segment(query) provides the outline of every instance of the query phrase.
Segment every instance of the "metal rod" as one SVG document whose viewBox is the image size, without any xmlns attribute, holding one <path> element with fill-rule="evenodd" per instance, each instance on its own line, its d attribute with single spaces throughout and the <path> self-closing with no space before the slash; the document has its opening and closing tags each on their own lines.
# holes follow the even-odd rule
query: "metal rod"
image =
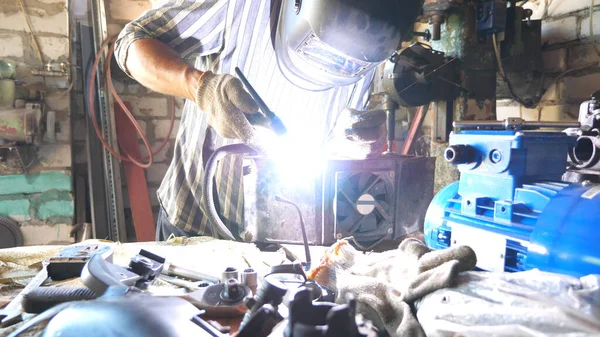
<svg viewBox="0 0 600 337">
<path fill-rule="evenodd" d="M 556 121 L 538 121 L 532 122 L 521 120 L 523 119 L 508 119 L 504 121 L 487 121 L 483 120 L 473 121 L 455 121 L 452 125 L 456 128 L 500 128 L 510 130 L 508 129 L 531 128 L 580 128 L 580 122 Z"/>
<path fill-rule="evenodd" d="M 418 108 L 416 113 L 414 117 L 408 133 L 407 138 L 404 143 L 400 153 L 402 155 L 408 155 L 410 151 L 414 144 L 417 133 L 421 128 L 426 116 L 429 109 L 429 102 L 427 104 Z"/>
<path fill-rule="evenodd" d="M 395 139 L 395 114 L 395 109 L 388 109 L 386 110 L 387 116 L 387 153 L 391 153 L 395 152 L 393 146 Z"/>
</svg>

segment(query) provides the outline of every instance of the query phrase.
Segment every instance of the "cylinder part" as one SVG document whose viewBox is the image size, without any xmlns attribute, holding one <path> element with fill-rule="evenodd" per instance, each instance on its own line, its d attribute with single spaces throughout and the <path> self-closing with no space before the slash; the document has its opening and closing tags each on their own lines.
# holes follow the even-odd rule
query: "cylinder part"
<svg viewBox="0 0 600 337">
<path fill-rule="evenodd" d="M 253 269 L 252 268 L 248 268 L 243 271 L 241 275 L 241 283 L 251 289 L 252 293 L 256 294 L 258 282 L 258 276 L 257 272 Z"/>
<path fill-rule="evenodd" d="M 575 162 L 576 167 L 580 169 L 589 169 L 600 168 L 600 137 L 584 136 L 579 137 L 575 146 L 572 153 L 573 158 Z"/>
<path fill-rule="evenodd" d="M 460 164 L 464 164 L 472 162 L 475 160 L 475 151 L 471 146 L 467 145 L 452 145 L 445 150 L 444 157 L 447 162 L 456 165 Z"/>
<path fill-rule="evenodd" d="M 226 270 L 222 273 L 222 277 L 221 279 L 223 283 L 226 283 L 231 279 L 239 280 L 239 273 L 237 269 L 233 267 L 229 267 L 225 269 Z"/>
</svg>

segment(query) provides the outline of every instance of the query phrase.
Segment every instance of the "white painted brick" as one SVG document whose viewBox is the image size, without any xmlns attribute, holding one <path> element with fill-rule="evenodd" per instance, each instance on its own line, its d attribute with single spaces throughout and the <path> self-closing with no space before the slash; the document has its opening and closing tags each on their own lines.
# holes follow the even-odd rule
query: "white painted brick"
<svg viewBox="0 0 600 337">
<path fill-rule="evenodd" d="M 537 121 L 539 114 L 537 109 L 528 109 L 521 106 L 497 106 L 496 110 L 496 114 L 497 120 L 504 120 L 508 118 L 522 118 L 528 121 Z"/>
<path fill-rule="evenodd" d="M 144 94 L 145 92 L 144 87 L 139 84 L 135 83 L 127 85 L 127 89 L 128 93 L 133 94 Z"/>
<path fill-rule="evenodd" d="M 113 82 L 113 86 L 116 92 L 120 95 L 124 93 L 125 89 L 125 85 L 121 82 L 117 80 L 114 80 Z"/>
<path fill-rule="evenodd" d="M 559 105 L 557 106 L 546 106 L 542 108 L 541 113 L 541 121 L 557 121 L 572 120 L 568 113 L 570 106 L 568 105 Z"/>
<path fill-rule="evenodd" d="M 54 3 L 63 3 L 64 5 L 65 1 L 66 0 L 38 0 L 39 2 L 51 4 Z"/>
<path fill-rule="evenodd" d="M 567 77 L 564 79 L 565 87 L 565 97 L 572 101 L 582 101 L 589 98 L 592 93 L 596 91 L 600 82 L 600 73 L 596 73 L 578 77 Z"/>
<path fill-rule="evenodd" d="M 146 134 L 147 136 L 147 130 L 148 130 L 147 126 L 147 122 L 142 120 L 136 119 L 137 123 L 139 124 L 141 129 L 145 136 Z"/>
<path fill-rule="evenodd" d="M 147 0 L 109 0 L 109 14 L 112 19 L 117 20 L 121 20 L 130 21 L 140 16 L 143 12 L 152 8 L 152 3 Z"/>
<path fill-rule="evenodd" d="M 169 141 L 160 152 L 154 155 L 153 160 L 155 163 L 164 162 L 171 159 L 168 155 L 170 149 L 171 149 L 173 142 Z M 148 153 L 145 146 L 141 142 L 140 144 L 140 148 L 142 157 L 144 158 L 148 156 Z M 162 143 L 162 141 L 158 141 L 153 144 L 152 147 L 153 152 L 155 152 Z"/>
<path fill-rule="evenodd" d="M 566 66 L 567 50 L 563 48 L 564 49 L 559 49 L 545 52 L 541 55 L 543 56 L 544 69 L 549 72 L 561 72 L 565 70 Z"/>
<path fill-rule="evenodd" d="M 549 78 L 544 82 L 544 87 L 547 88 L 542 97 L 541 96 L 541 101 L 546 102 L 557 102 L 561 100 L 564 95 L 565 89 L 563 81 L 553 82 L 553 78 Z"/>
<path fill-rule="evenodd" d="M 590 20 L 589 15 L 581 20 L 581 30 L 580 37 L 584 38 L 590 36 Z M 593 34 L 595 38 L 599 38 L 597 37 L 600 36 L 600 11 L 596 11 L 594 12 L 593 21 Z"/>
<path fill-rule="evenodd" d="M 155 117 L 160 116 L 167 116 L 168 108 L 167 99 L 163 97 L 150 97 L 146 96 L 142 97 L 136 96 L 122 96 L 123 102 L 130 102 L 133 108 L 132 113 L 136 116 L 151 116 Z"/>
<path fill-rule="evenodd" d="M 568 69 L 571 69 L 591 64 L 592 63 L 598 63 L 598 61 L 600 50 L 600 44 L 595 44 L 596 48 L 598 48 L 598 53 L 595 48 L 594 49 L 594 44 L 588 44 L 584 45 L 578 45 L 570 47 L 568 53 L 568 61 L 567 65 Z"/>
<path fill-rule="evenodd" d="M 546 9 L 547 5 L 545 0 L 530 0 L 522 7 L 529 9 L 531 9 L 533 12 L 531 19 L 536 20 L 541 19 Z"/>
<path fill-rule="evenodd" d="M 537 109 L 529 109 L 524 107 L 520 107 L 521 111 L 521 118 L 527 121 L 538 121 L 539 119 L 539 110 Z"/>
<path fill-rule="evenodd" d="M 549 1 L 548 10 L 548 14 L 550 17 L 555 16 L 559 16 L 561 15 L 578 11 L 585 9 L 589 9 L 591 2 L 590 0 L 555 0 L 553 1 Z"/>
<path fill-rule="evenodd" d="M 57 34 L 66 36 L 68 35 L 67 22 L 67 13 L 66 10 L 55 15 L 50 16 L 43 13 L 38 13 L 41 15 L 36 15 L 30 14 L 29 16 L 34 32 L 39 33 L 41 32 Z M 19 11 L 9 15 L 0 12 L 0 29 L 26 32 L 29 33 L 29 29 L 24 19 L 22 12 Z"/>
<path fill-rule="evenodd" d="M 542 43 L 546 43 L 553 44 L 566 42 L 571 41 L 577 39 L 577 34 L 576 30 L 577 24 L 577 17 L 569 17 L 560 20 L 545 22 L 542 26 Z"/>
<path fill-rule="evenodd" d="M 68 237 L 73 226 L 67 224 L 53 225 L 32 225 L 25 223 L 21 224 L 20 228 L 23 233 L 24 241 L 24 246 L 59 244 L 69 244 L 74 242 L 73 238 Z"/>
<path fill-rule="evenodd" d="M 510 99 L 498 99 L 496 102 L 496 106 L 499 107 L 516 106 L 518 105 L 514 100 Z"/>
<path fill-rule="evenodd" d="M 158 139 L 165 139 L 167 136 L 169 129 L 170 124 L 170 120 L 153 120 L 152 122 L 155 127 L 155 138 Z M 178 131 L 179 123 L 180 121 L 176 119 L 174 122 L 173 129 L 171 134 L 170 139 L 175 139 Z"/>
<path fill-rule="evenodd" d="M 497 120 L 504 120 L 508 118 L 515 118 L 520 117 L 520 106 L 497 106 L 496 109 L 496 116 Z"/>
<path fill-rule="evenodd" d="M 52 37 L 38 37 L 37 40 L 40 46 L 41 51 L 46 61 L 51 60 L 56 60 L 60 58 L 68 58 L 69 52 L 69 46 L 67 38 Z"/>
<path fill-rule="evenodd" d="M 153 165 L 146 169 L 146 175 L 148 183 L 160 183 L 164 177 L 168 169 L 169 165 L 161 163 L 156 163 L 158 164 L 153 164 Z"/>
<path fill-rule="evenodd" d="M 54 144 L 52 145 L 43 145 L 39 148 L 37 157 L 39 162 L 43 167 L 48 168 L 64 168 L 71 167 L 72 163 L 71 149 L 71 145 L 61 144 Z"/>
<path fill-rule="evenodd" d="M 182 98 L 176 98 L 175 101 L 175 113 L 176 117 L 180 118 L 182 115 L 183 110 L 185 103 L 186 100 Z"/>
<path fill-rule="evenodd" d="M 21 36 L 13 34 L 0 34 L 0 57 L 23 57 L 24 51 L 23 40 Z"/>
</svg>

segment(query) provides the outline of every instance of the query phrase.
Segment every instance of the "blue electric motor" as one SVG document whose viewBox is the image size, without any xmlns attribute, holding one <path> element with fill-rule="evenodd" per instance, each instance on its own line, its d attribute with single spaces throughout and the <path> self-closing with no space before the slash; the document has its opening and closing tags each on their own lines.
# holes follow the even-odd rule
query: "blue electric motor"
<svg viewBox="0 0 600 337">
<path fill-rule="evenodd" d="M 562 128 L 573 127 L 572 123 L 530 123 L 517 119 L 510 119 L 505 122 L 493 122 L 482 124 L 471 122 L 454 123 L 461 130 L 450 135 L 450 145 L 445 153 L 446 160 L 458 166 L 461 173 L 460 181 L 443 188 L 434 198 L 427 212 L 425 220 L 425 241 L 430 248 L 441 249 L 456 245 L 469 245 L 477 252 L 479 269 L 492 271 L 521 271 L 536 268 L 545 271 L 560 273 L 579 277 L 590 274 L 600 274 L 600 184 L 577 184 L 561 182 L 561 177 L 566 170 L 568 152 L 577 139 L 562 132 L 530 131 L 534 128 L 553 126 Z"/>
</svg>

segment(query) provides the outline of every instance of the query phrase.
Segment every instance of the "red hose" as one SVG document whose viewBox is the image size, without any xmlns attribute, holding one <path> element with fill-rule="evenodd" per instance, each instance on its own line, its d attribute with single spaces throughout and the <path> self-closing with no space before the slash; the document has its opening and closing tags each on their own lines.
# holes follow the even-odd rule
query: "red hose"
<svg viewBox="0 0 600 337">
<path fill-rule="evenodd" d="M 155 155 L 159 153 L 166 145 L 169 142 L 173 127 L 175 118 L 175 102 L 172 98 L 172 111 L 169 130 L 166 138 L 162 144 L 154 151 L 152 151 L 147 139 L 131 112 L 126 106 L 114 88 L 111 73 L 110 64 L 114 51 L 114 42 L 117 37 L 112 37 L 103 42 L 96 56 L 92 69 L 89 85 L 89 104 L 92 122 L 97 136 L 105 148 L 114 156 L 121 161 L 130 162 L 142 168 L 147 168 L 151 166 Z M 139 134 L 149 155 L 141 160 L 149 160 L 146 164 L 131 156 L 119 143 L 119 149 L 123 152 L 123 156 L 114 150 L 103 137 L 97 122 L 94 102 L 95 96 L 94 84 L 97 74 L 97 68 L 101 59 L 102 54 L 104 50 L 110 43 L 113 43 L 109 49 L 104 68 L 107 77 L 108 87 L 113 96 L 135 128 L 137 134 Z"/>
</svg>

